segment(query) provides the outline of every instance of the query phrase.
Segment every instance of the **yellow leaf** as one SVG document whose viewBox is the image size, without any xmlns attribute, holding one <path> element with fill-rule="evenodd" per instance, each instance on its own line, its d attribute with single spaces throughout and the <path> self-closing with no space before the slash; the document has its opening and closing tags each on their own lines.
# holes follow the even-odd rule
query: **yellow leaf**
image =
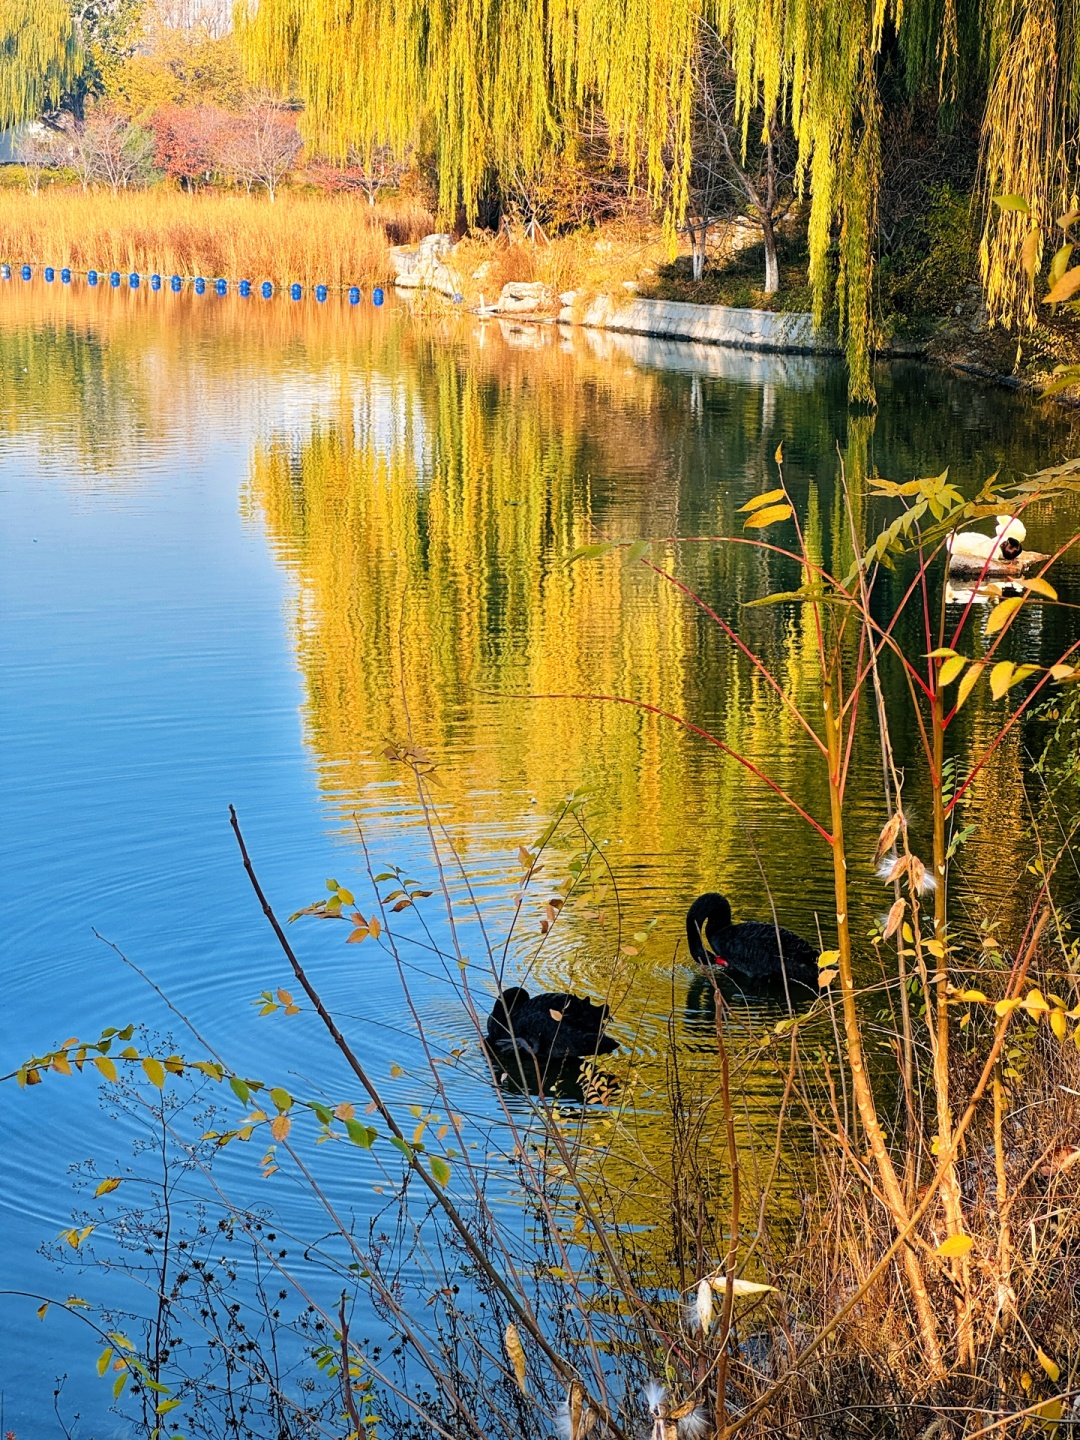
<svg viewBox="0 0 1080 1440">
<path fill-rule="evenodd" d="M 368 929 L 370 934 L 373 939 L 378 939 L 381 932 L 381 922 L 373 915 L 368 922 Z"/>
<path fill-rule="evenodd" d="M 1057 1382 L 1060 1377 L 1060 1367 L 1039 1347 L 1037 1350 L 1037 1357 L 1041 1366 L 1052 1382 Z"/>
<path fill-rule="evenodd" d="M 754 497 L 744 505 L 740 507 L 736 513 L 745 513 L 757 510 L 764 506 L 771 505 L 778 501 L 787 498 L 784 488 L 780 487 Z"/>
<path fill-rule="evenodd" d="M 819 969 L 830 967 L 838 963 L 839 957 L 839 950 L 828 950 L 820 953 L 817 962 Z"/>
<path fill-rule="evenodd" d="M 765 527 L 775 523 L 789 519 L 793 514 L 793 508 L 787 503 L 767 507 L 755 512 L 744 523 L 744 528 Z"/>
<path fill-rule="evenodd" d="M 349 1102 L 342 1102 L 334 1107 L 333 1113 L 337 1119 L 344 1121 L 355 1117 L 355 1107 Z"/>
<path fill-rule="evenodd" d="M 930 954 L 936 958 L 944 958 L 945 950 L 944 944 L 940 941 L 936 940 L 929 940 L 924 942 L 924 949 Z"/>
<path fill-rule="evenodd" d="M 1031 592 L 1056 601 L 1058 597 L 1056 590 L 1048 581 L 1040 577 L 1033 577 L 1024 579 L 1017 579 L 1010 582 Z"/>
<path fill-rule="evenodd" d="M 1000 601 L 988 615 L 985 628 L 988 635 L 995 634 L 1002 630 L 1023 604 L 1023 597 L 1015 597 Z"/>
<path fill-rule="evenodd" d="M 99 1056 L 94 1058 L 94 1064 L 102 1075 L 107 1081 L 115 1082 L 117 1078 L 117 1073 L 115 1063 L 107 1057 Z"/>
<path fill-rule="evenodd" d="M 927 658 L 947 658 L 955 656 L 957 653 L 952 647 L 939 647 L 927 653 Z"/>
<path fill-rule="evenodd" d="M 1065 272 L 1044 298 L 1044 303 L 1050 304 L 1063 302 L 1069 300 L 1080 287 L 1080 265 Z"/>
<path fill-rule="evenodd" d="M 405 1072 L 399 1064 L 395 1063 L 390 1066 L 390 1074 L 392 1078 L 399 1078 L 403 1076 Z"/>
<path fill-rule="evenodd" d="M 49 1307 L 49 1302 L 44 1302 L 37 1310 L 37 1315 L 40 1320 L 43 1320 Z"/>
<path fill-rule="evenodd" d="M 958 688 L 956 704 L 957 711 L 962 707 L 981 675 L 986 666 L 983 662 L 973 662 L 961 680 Z"/>
<path fill-rule="evenodd" d="M 1032 989 L 1022 1002 L 1022 1006 L 1028 1014 L 1037 1015 L 1047 1012 L 1051 1009 L 1039 989 Z"/>
<path fill-rule="evenodd" d="M 110 1193 L 118 1188 L 122 1182 L 120 1177 L 109 1177 L 100 1182 L 94 1192 L 95 1198 Z"/>
<path fill-rule="evenodd" d="M 939 671 L 938 680 L 939 686 L 949 685 L 963 670 L 967 662 L 966 656 L 954 655 L 945 660 Z"/>
<path fill-rule="evenodd" d="M 62 1052 L 58 1052 L 53 1056 L 51 1068 L 57 1072 L 66 1076 L 71 1076 L 71 1068 L 67 1058 Z"/>
<path fill-rule="evenodd" d="M 1073 666 L 1063 663 L 1058 663 L 1051 667 L 1049 673 L 1053 679 L 1059 681 L 1071 678 L 1077 673 Z"/>
<path fill-rule="evenodd" d="M 1013 998 L 1003 999 L 996 1002 L 994 1007 L 996 1015 L 1000 1018 L 1007 1016 L 1017 1009 L 1023 1002 L 1020 997 L 1011 997 Z"/>
<path fill-rule="evenodd" d="M 1002 698 L 1009 688 L 1015 668 L 1014 662 L 1006 661 L 997 662 L 992 668 L 990 674 L 990 682 L 992 697 L 996 700 Z"/>
<path fill-rule="evenodd" d="M 968 989 L 957 993 L 954 998 L 958 1001 L 962 1001 L 988 1003 L 988 998 L 985 993 L 980 990 L 974 989 Z"/>
<path fill-rule="evenodd" d="M 164 1066 L 157 1060 L 150 1056 L 142 1060 L 142 1067 L 147 1077 L 154 1086 L 160 1089 L 164 1086 L 165 1076 Z"/>
<path fill-rule="evenodd" d="M 974 1241 L 970 1236 L 963 1234 L 957 1234 L 951 1236 L 938 1246 L 936 1253 L 943 1258 L 958 1258 L 966 1255 L 973 1249 Z"/>
<path fill-rule="evenodd" d="M 360 943 L 368 937 L 370 933 L 369 927 L 365 926 L 363 927 L 358 927 L 351 932 L 347 938 L 346 943 Z"/>
<path fill-rule="evenodd" d="M 1038 265 L 1038 255 L 1042 233 L 1037 229 L 1033 229 L 1026 236 L 1021 249 L 1021 259 L 1024 270 L 1028 277 L 1029 283 L 1033 283 Z"/>
<path fill-rule="evenodd" d="M 778 465 L 782 465 L 783 461 L 783 444 L 781 440 L 774 453 L 774 460 Z"/>
<path fill-rule="evenodd" d="M 273 1137 L 276 1141 L 284 1141 L 287 1137 L 291 1128 L 291 1118 L 285 1114 L 278 1114 L 270 1123 L 270 1130 Z"/>
<path fill-rule="evenodd" d="M 1060 1043 L 1066 1039 L 1068 1024 L 1064 1011 L 1055 1008 L 1051 1013 L 1049 1022 L 1053 1033 Z"/>
</svg>

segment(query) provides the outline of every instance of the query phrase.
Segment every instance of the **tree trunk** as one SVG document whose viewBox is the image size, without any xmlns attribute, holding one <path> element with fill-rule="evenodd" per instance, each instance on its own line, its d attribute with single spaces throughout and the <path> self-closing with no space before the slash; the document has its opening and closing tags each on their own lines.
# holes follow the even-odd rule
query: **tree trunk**
<svg viewBox="0 0 1080 1440">
<path fill-rule="evenodd" d="M 765 252 L 765 276 L 764 293 L 768 296 L 774 295 L 779 290 L 779 271 L 775 230 L 771 213 L 761 210 L 760 215 L 762 227 Z"/>
<path fill-rule="evenodd" d="M 692 277 L 695 282 L 702 280 L 706 257 L 706 245 L 708 230 L 708 222 L 704 221 L 699 225 L 689 222 L 688 229 L 691 241 L 692 263 Z"/>
</svg>

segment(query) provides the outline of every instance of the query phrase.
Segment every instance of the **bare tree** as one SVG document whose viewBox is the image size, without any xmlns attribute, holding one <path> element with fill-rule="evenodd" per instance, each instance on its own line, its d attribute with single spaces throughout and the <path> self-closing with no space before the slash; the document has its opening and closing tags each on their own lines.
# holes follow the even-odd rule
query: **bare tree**
<svg viewBox="0 0 1080 1440">
<path fill-rule="evenodd" d="M 735 77 L 730 55 L 715 30 L 703 23 L 695 60 L 695 101 L 689 207 L 686 227 L 691 240 L 693 279 L 702 278 L 709 228 L 745 207 L 751 218 L 761 227 L 765 253 L 765 295 L 773 295 L 780 286 L 775 224 L 790 200 L 791 188 L 785 129 L 778 115 L 752 115 L 745 144 L 736 111 Z"/>
<path fill-rule="evenodd" d="M 294 116 L 272 100 L 261 100 L 249 107 L 220 131 L 218 162 L 224 174 L 245 186 L 249 193 L 254 186 L 263 186 L 272 202 L 279 186 L 294 167 L 303 147 Z"/>
<path fill-rule="evenodd" d="M 103 106 L 96 106 L 75 130 L 72 151 L 72 162 L 80 176 L 84 190 L 94 183 L 106 184 L 114 193 L 146 183 L 153 176 L 155 141 L 152 131 L 133 123 L 120 113 Z"/>
<path fill-rule="evenodd" d="M 40 123 L 26 128 L 15 143 L 15 157 L 23 167 L 28 188 L 35 196 L 39 191 L 43 172 L 71 162 L 72 146 L 70 137 L 61 130 Z"/>
</svg>

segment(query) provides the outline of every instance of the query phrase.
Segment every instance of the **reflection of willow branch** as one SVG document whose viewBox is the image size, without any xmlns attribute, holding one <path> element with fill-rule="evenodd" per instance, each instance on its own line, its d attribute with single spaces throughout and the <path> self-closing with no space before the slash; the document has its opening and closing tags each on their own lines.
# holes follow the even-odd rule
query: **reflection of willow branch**
<svg viewBox="0 0 1080 1440">
<path fill-rule="evenodd" d="M 703 739 L 737 762 L 769 788 L 819 833 L 827 843 L 832 844 L 832 837 L 828 831 L 776 782 L 757 767 L 752 761 L 726 744 L 710 732 L 681 716 L 653 704 L 628 697 L 583 692 L 549 693 L 499 691 L 482 693 L 498 694 L 503 697 L 533 700 L 580 700 L 622 704 L 670 721 Z"/>
<path fill-rule="evenodd" d="M 764 662 L 756 655 L 729 624 L 706 603 L 693 589 L 659 566 L 643 559 L 644 565 L 684 594 L 719 626 L 727 637 L 752 664 L 778 696 L 785 707 L 796 719 L 822 753 L 827 752 L 823 741 L 788 695 Z"/>
<path fill-rule="evenodd" d="M 424 1168 L 384 1099 L 339 1028 L 296 955 L 260 885 L 245 844 L 234 807 L 230 806 L 230 822 L 239 846 L 244 867 L 256 896 L 298 983 L 307 995 L 324 1027 L 372 1102 L 393 1137 L 399 1141 L 409 1169 L 428 1191 L 437 1207 L 444 1213 L 477 1267 L 524 1327 L 560 1377 L 567 1382 L 578 1378 L 574 1369 L 551 1346 L 529 1307 L 523 1303 L 491 1263 L 464 1218 L 433 1176 Z M 623 1432 L 606 1406 L 593 1401 L 603 1421 L 617 1440 L 625 1440 Z"/>
</svg>

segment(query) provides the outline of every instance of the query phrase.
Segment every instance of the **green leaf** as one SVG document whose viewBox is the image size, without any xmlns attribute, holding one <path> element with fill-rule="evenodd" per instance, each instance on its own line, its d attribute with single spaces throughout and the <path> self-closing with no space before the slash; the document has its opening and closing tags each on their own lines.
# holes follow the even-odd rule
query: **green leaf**
<svg viewBox="0 0 1080 1440">
<path fill-rule="evenodd" d="M 354 1119 L 349 1119 L 344 1122 L 347 1134 L 352 1142 L 363 1149 L 370 1149 L 377 1136 L 377 1132 Z"/>
<path fill-rule="evenodd" d="M 178 1396 L 159 1403 L 156 1408 L 156 1414 L 160 1416 L 168 1413 L 179 1406 L 182 1402 Z"/>
<path fill-rule="evenodd" d="M 237 1076 L 231 1076 L 229 1079 L 229 1085 L 233 1092 L 242 1104 L 247 1104 L 251 1094 L 249 1086 Z"/>
<path fill-rule="evenodd" d="M 441 1187 L 445 1187 L 451 1178 L 451 1168 L 441 1157 L 432 1156 L 430 1160 L 430 1167 L 433 1177 Z"/>
<path fill-rule="evenodd" d="M 408 1144 L 403 1138 L 396 1136 L 391 1136 L 391 1144 L 403 1154 L 407 1159 L 411 1159 L 413 1154 L 412 1150 Z"/>
<path fill-rule="evenodd" d="M 1025 214 L 1030 214 L 1030 208 L 1023 196 L 1016 194 L 1010 194 L 993 197 L 993 202 L 1000 210 Z"/>
<path fill-rule="evenodd" d="M 280 1087 L 274 1087 L 269 1092 L 269 1097 L 278 1109 L 283 1112 L 289 1110 L 293 1104 L 293 1098 L 287 1091 Z"/>
<path fill-rule="evenodd" d="M 632 543 L 627 550 L 627 561 L 636 561 L 642 558 L 648 551 L 650 547 L 650 542 L 643 540 L 639 540 Z"/>
<path fill-rule="evenodd" d="M 580 547 L 568 556 L 566 563 L 571 564 L 578 560 L 598 558 L 606 554 L 614 548 L 614 542 L 599 542 Z"/>
</svg>

